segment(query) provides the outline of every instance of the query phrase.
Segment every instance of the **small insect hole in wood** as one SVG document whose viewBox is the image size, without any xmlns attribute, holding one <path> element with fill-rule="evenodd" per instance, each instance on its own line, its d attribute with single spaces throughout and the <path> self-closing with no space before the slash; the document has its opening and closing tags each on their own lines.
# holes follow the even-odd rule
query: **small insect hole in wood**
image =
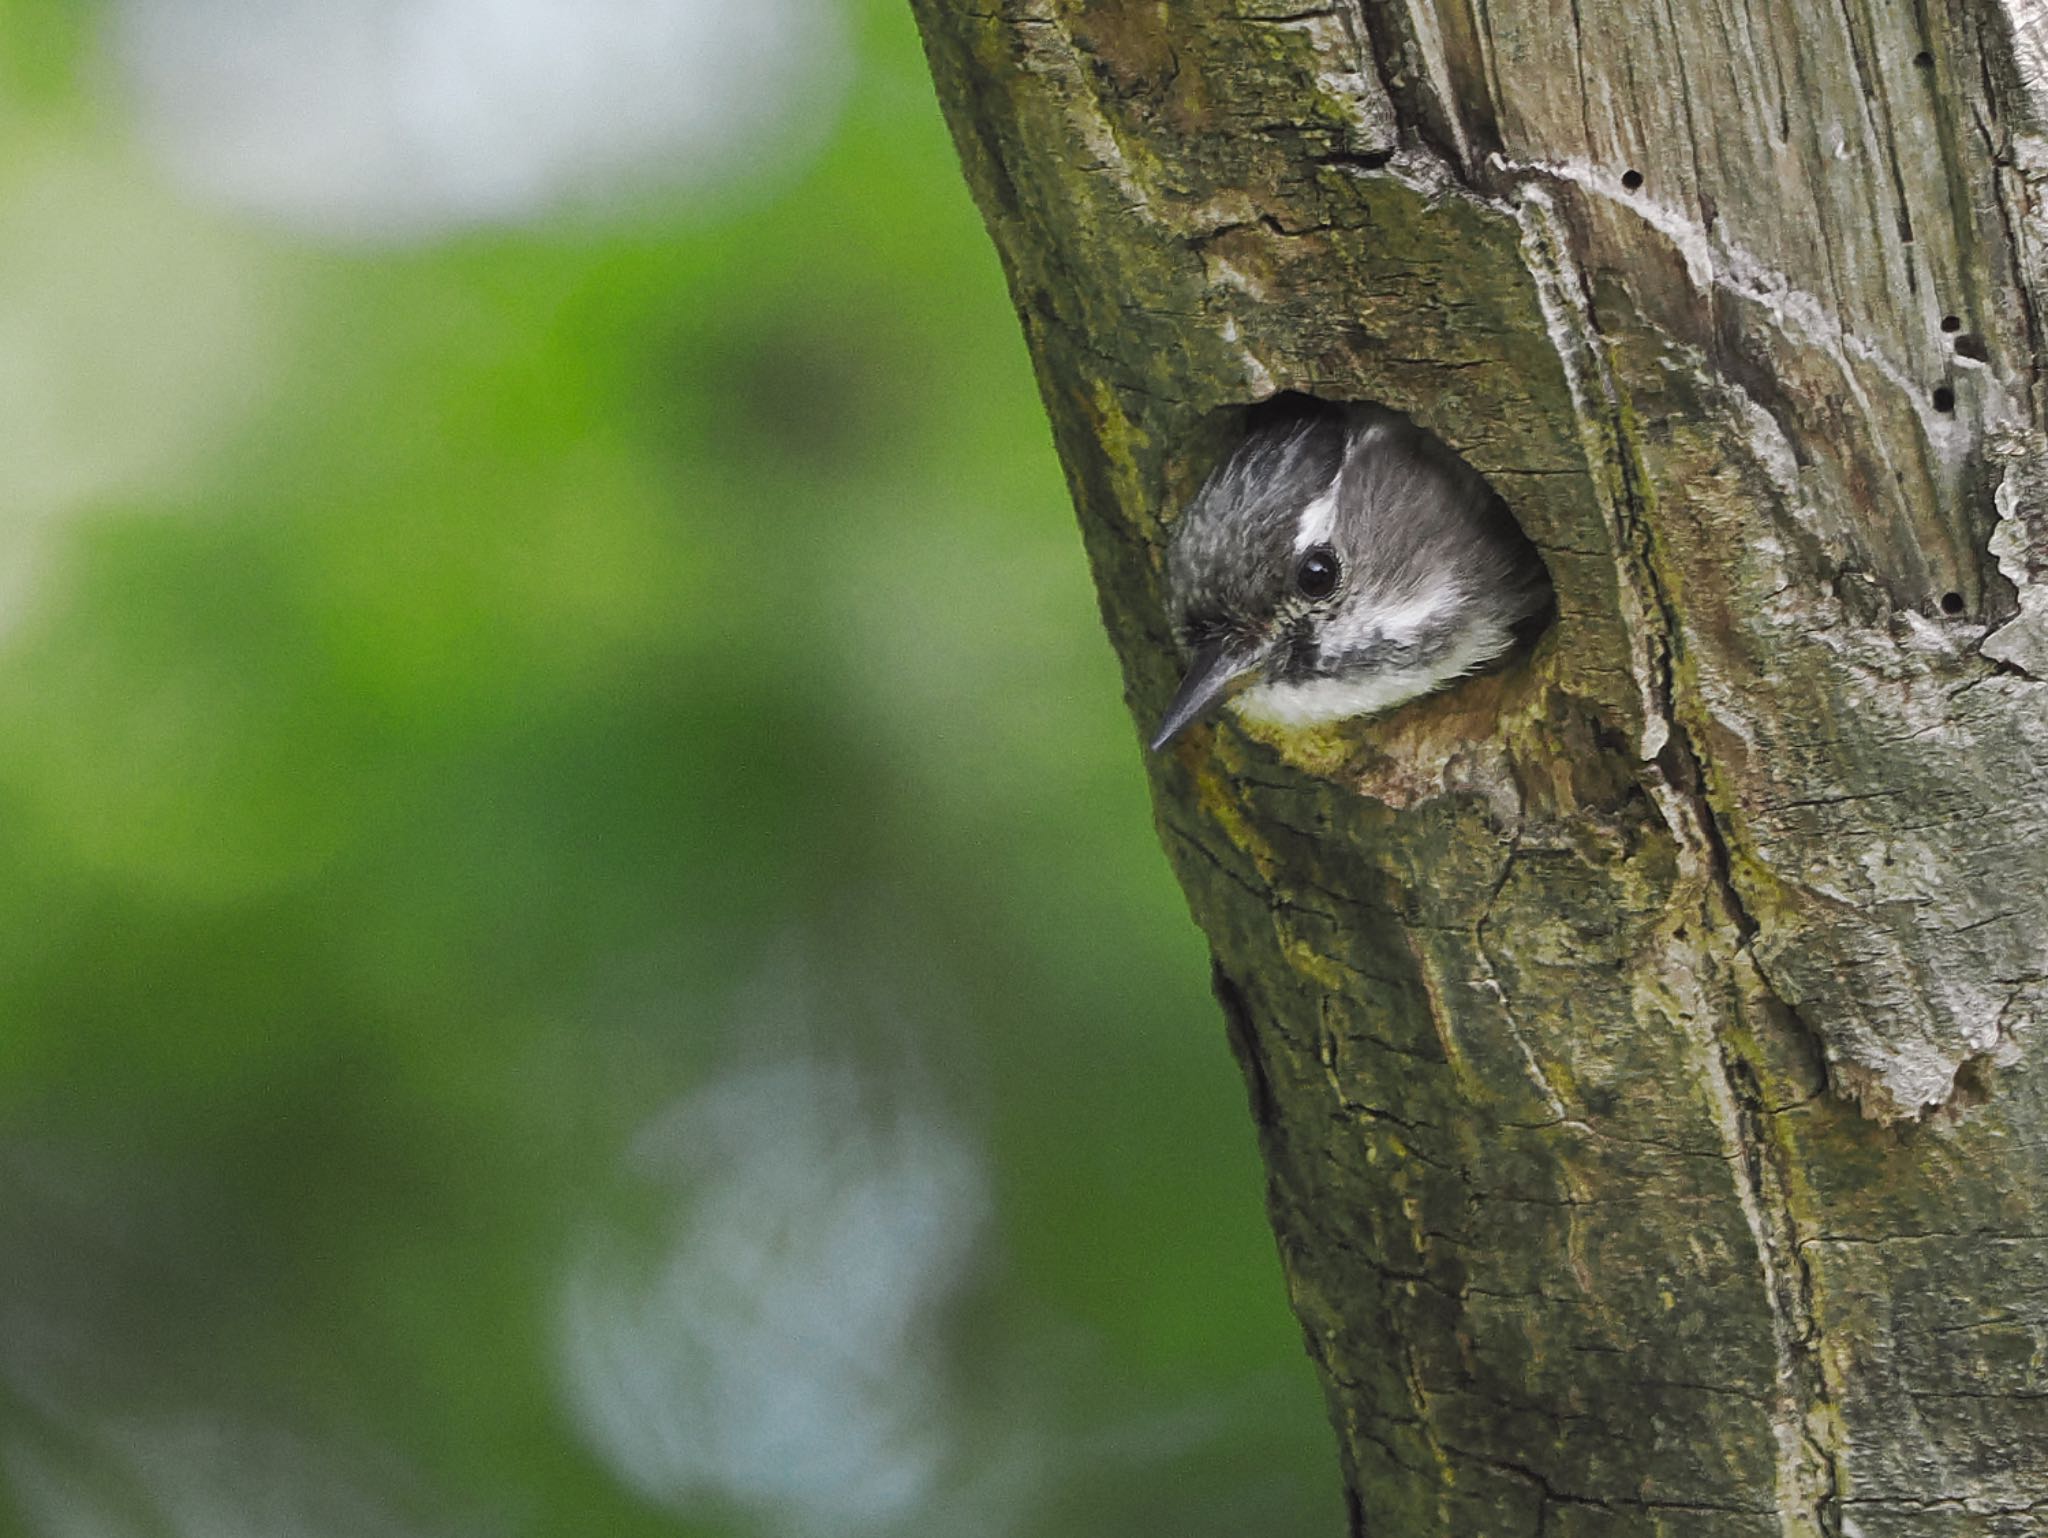
<svg viewBox="0 0 2048 1538">
<path fill-rule="evenodd" d="M 1624 172 L 1621 178 L 1622 187 L 1629 191 L 1635 191 L 1643 185 L 1644 178 L 1638 170 L 1631 168 Z"/>
<path fill-rule="evenodd" d="M 1924 70 L 1931 70 L 1934 65 L 1934 59 L 1930 51 L 1922 50 L 1915 54 L 1913 61 L 1915 67 Z"/>
<path fill-rule="evenodd" d="M 1961 326 L 1960 316 L 1952 315 L 1945 315 L 1940 322 L 1940 329 L 1945 333 L 1954 333 L 1960 330 Z"/>
<path fill-rule="evenodd" d="M 1965 610 L 1965 600 L 1959 592 L 1950 591 L 1941 595 L 1939 602 L 1942 610 L 1945 614 L 1952 616 L 1960 615 Z"/>
<path fill-rule="evenodd" d="M 1955 404 L 1954 390 L 1947 386 L 1939 386 L 1932 392 L 1932 403 L 1936 411 L 1946 413 L 1953 411 Z"/>
</svg>

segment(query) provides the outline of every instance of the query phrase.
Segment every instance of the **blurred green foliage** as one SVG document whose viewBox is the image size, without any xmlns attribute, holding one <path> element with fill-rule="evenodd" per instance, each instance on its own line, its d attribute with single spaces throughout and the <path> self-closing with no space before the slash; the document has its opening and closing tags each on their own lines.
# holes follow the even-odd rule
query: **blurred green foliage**
<svg viewBox="0 0 2048 1538">
<path fill-rule="evenodd" d="M 560 1407 L 549 1321 L 562 1260 L 611 1187 L 634 1128 L 757 1042 L 733 1000 L 786 963 L 896 1003 L 812 1022 L 799 1046 L 916 1065 L 989 1153 L 995 1225 L 971 1310 L 949 1328 L 962 1395 L 1015 1402 L 1050 1451 L 1021 1530 L 1062 1535 L 1334 1531 L 1329 1439 L 1273 1261 L 1243 1097 L 1205 988 L 1205 957 L 1156 847 L 1136 748 L 1000 273 L 964 192 L 902 7 L 878 0 L 859 14 L 860 72 L 827 153 L 773 194 L 471 235 L 412 250 L 326 248 L 179 198 L 136 144 L 95 50 L 92 8 L 0 0 L 0 278 L 24 417 L 0 433 L 13 527 L 0 532 L 0 1100 L 13 1172 L 0 1199 L 0 1319 L 67 1322 L 97 1342 L 90 1382 L 61 1391 L 80 1414 L 202 1403 L 402 1458 L 393 1498 L 465 1532 L 751 1533 L 744 1512 L 694 1525 L 635 1496 L 582 1443 Z M 52 1420 L 17 1352 L 0 1436 L 94 1444 Z"/>
</svg>

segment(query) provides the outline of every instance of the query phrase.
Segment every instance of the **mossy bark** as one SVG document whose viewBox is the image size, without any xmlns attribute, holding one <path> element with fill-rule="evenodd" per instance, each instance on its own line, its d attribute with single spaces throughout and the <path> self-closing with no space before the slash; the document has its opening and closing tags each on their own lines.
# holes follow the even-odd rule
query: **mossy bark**
<svg viewBox="0 0 2048 1538">
<path fill-rule="evenodd" d="M 1217 990 L 1252 1091 L 1284 1270 L 1332 1406 L 1356 1531 L 1395 1535 L 2021 1535 L 2048 1527 L 2048 1093 L 2031 1048 L 2048 1005 L 2048 579 L 2048 473 L 2038 320 L 2047 298 L 2048 29 L 2038 0 L 1498 0 L 1293 6 L 1253 0 L 914 0 L 943 104 L 1012 285 L 1140 724 L 1170 693 L 1176 662 L 1158 591 L 1162 533 L 1250 402 L 1281 388 L 1392 404 L 1438 432 L 1499 488 L 1543 550 L 1559 589 L 1558 623 L 1522 663 L 1375 721 L 1307 735 L 1199 728 L 1153 766 L 1161 835 L 1215 954 Z"/>
</svg>

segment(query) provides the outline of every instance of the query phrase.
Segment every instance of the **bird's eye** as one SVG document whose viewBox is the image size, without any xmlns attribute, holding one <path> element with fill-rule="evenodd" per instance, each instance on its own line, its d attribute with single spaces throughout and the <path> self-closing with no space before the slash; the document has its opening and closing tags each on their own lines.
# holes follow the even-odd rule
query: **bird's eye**
<svg viewBox="0 0 2048 1538">
<path fill-rule="evenodd" d="M 1336 553 L 1329 545 L 1320 544 L 1310 548 L 1302 556 L 1295 572 L 1295 584 L 1300 593 L 1313 601 L 1326 598 L 1335 591 L 1341 576 L 1341 564 Z"/>
</svg>

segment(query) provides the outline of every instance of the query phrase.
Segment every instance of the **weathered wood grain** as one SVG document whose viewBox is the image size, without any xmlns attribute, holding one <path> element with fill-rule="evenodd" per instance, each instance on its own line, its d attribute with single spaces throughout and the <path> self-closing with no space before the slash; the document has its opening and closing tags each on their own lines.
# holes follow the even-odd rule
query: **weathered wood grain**
<svg viewBox="0 0 2048 1538">
<path fill-rule="evenodd" d="M 2048 1102 L 2032 1051 L 2048 1000 L 2048 482 L 2038 318 L 2048 297 L 2048 23 L 2038 2 L 1826 0 L 1408 0 L 1408 4 L 913 0 L 966 169 L 1011 279 L 1136 712 L 1148 720 L 1170 690 L 1175 662 L 1157 596 L 1161 532 L 1250 402 L 1280 388 L 1393 404 L 1439 432 L 1503 491 L 1552 565 L 1561 615 L 1530 660 L 1379 721 L 1306 736 L 1199 729 L 1155 769 L 1161 833 L 1217 957 L 1218 989 L 1252 1087 L 1287 1280 L 1328 1389 L 1359 1530 L 1398 1534 L 2011 1534 L 2048 1524 Z"/>
</svg>

